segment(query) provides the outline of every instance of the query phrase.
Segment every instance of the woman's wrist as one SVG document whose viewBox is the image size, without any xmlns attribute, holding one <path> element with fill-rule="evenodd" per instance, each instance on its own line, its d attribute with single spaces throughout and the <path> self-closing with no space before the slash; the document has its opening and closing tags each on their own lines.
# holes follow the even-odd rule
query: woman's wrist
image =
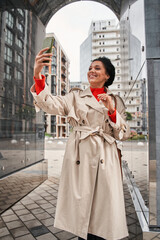
<svg viewBox="0 0 160 240">
<path fill-rule="evenodd" d="M 34 75 L 35 79 L 42 79 L 41 73 L 36 74 L 36 72 Z"/>
<path fill-rule="evenodd" d="M 113 114 L 115 111 L 115 109 L 109 109 L 110 114 Z"/>
</svg>

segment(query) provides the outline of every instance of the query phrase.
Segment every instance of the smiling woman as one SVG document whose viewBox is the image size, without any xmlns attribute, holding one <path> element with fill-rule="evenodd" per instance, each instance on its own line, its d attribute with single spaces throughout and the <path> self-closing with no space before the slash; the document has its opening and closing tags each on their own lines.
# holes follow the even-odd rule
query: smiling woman
<svg viewBox="0 0 160 240">
<path fill-rule="evenodd" d="M 96 240 L 104 239 L 111 240 L 120 239 L 128 236 L 128 232 L 126 219 L 122 179 L 116 144 L 116 140 L 126 140 L 130 135 L 130 129 L 125 119 L 125 107 L 123 101 L 119 96 L 115 96 L 117 104 L 115 109 L 114 101 L 110 95 L 111 93 L 105 85 L 111 85 L 114 79 L 115 70 L 110 60 L 104 57 L 93 60 L 89 68 L 88 75 L 89 87 L 83 91 L 82 89 L 72 89 L 69 93 L 64 96 L 52 96 L 45 82 L 45 78 L 41 73 L 42 67 L 51 65 L 51 54 L 44 53 L 46 49 L 42 49 L 36 57 L 34 68 L 34 77 L 35 83 L 31 88 L 31 92 L 35 100 L 35 106 L 37 110 L 41 109 L 46 112 L 55 115 L 68 116 L 68 121 L 73 127 L 73 131 L 70 135 L 67 143 L 64 157 L 60 182 L 54 225 L 57 228 L 71 232 L 79 237 L 79 239 Z M 48 59 L 49 63 L 43 61 Z"/>
</svg>

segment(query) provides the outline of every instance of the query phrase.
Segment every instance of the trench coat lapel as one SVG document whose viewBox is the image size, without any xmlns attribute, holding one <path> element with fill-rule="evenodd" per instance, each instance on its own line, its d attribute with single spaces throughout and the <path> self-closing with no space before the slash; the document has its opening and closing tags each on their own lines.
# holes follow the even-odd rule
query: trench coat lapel
<svg viewBox="0 0 160 240">
<path fill-rule="evenodd" d="M 84 98 L 84 100 L 85 104 L 98 111 L 103 114 L 103 110 L 105 107 L 101 101 L 99 103 L 93 95 L 90 89 L 90 87 L 89 87 L 87 88 L 82 92 L 80 93 L 80 97 L 83 98 Z"/>
</svg>

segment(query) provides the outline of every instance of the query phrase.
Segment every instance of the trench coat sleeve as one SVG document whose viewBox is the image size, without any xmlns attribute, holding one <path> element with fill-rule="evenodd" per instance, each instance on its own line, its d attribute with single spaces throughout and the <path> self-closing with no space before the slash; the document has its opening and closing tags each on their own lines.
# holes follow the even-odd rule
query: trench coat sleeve
<svg viewBox="0 0 160 240">
<path fill-rule="evenodd" d="M 35 108 L 36 112 L 39 112 L 41 108 L 44 112 L 55 115 L 67 116 L 72 106 L 73 98 L 73 94 L 72 92 L 63 96 L 53 96 L 50 92 L 48 87 L 46 83 L 45 86 L 45 88 L 37 95 L 35 88 L 35 84 L 33 84 L 30 89 L 31 94 L 33 95 Z"/>
<path fill-rule="evenodd" d="M 126 123 L 126 119 L 125 106 L 123 101 L 122 98 L 117 95 L 115 96 L 117 100 L 116 119 L 116 123 L 115 123 L 110 119 L 108 119 L 109 123 L 113 129 L 113 135 L 115 139 L 123 141 L 124 140 L 128 139 L 130 136 L 130 128 L 127 122 Z"/>
</svg>

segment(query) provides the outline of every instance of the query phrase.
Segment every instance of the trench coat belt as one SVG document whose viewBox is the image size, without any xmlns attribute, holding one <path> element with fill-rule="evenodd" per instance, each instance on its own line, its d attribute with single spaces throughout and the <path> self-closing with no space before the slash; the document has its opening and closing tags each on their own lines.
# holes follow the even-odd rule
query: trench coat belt
<svg viewBox="0 0 160 240">
<path fill-rule="evenodd" d="M 111 143 L 115 142 L 115 138 L 114 138 L 108 134 L 104 132 L 105 131 L 101 128 L 103 127 L 97 126 L 96 128 L 92 128 L 88 126 L 75 126 L 73 129 L 73 131 L 82 132 L 81 136 L 80 136 L 79 140 L 82 140 L 90 136 L 99 135 L 97 136 L 103 137 L 109 144 L 113 144 Z"/>
</svg>

